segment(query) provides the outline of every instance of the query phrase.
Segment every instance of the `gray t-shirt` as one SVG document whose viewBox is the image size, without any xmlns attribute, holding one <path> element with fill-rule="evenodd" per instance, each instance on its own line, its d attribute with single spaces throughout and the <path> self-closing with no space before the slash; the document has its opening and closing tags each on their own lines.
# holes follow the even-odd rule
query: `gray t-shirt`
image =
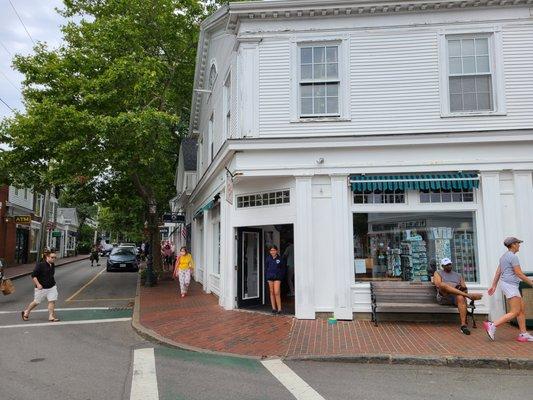
<svg viewBox="0 0 533 400">
<path fill-rule="evenodd" d="M 501 256 L 499 264 L 501 271 L 500 279 L 506 283 L 518 286 L 520 282 L 520 280 L 514 271 L 514 267 L 520 265 L 518 257 L 515 253 L 509 251 Z"/>
</svg>

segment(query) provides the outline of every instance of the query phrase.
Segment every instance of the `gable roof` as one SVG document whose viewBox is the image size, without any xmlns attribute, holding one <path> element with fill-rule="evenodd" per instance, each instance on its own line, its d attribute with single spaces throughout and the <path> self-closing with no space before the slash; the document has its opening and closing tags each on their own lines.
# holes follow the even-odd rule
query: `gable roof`
<svg viewBox="0 0 533 400">
<path fill-rule="evenodd" d="M 187 171 L 196 171 L 197 167 L 197 140 L 194 138 L 184 138 L 181 143 L 181 149 L 180 153 L 183 158 L 184 170 Z"/>
</svg>

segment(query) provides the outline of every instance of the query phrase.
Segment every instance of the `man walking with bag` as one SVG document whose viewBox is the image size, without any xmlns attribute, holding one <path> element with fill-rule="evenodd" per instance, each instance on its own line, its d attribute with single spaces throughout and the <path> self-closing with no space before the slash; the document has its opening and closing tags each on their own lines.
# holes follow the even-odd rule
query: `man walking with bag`
<svg viewBox="0 0 533 400">
<path fill-rule="evenodd" d="M 45 261 L 38 263 L 31 275 L 33 281 L 35 286 L 34 295 L 34 300 L 28 305 L 27 309 L 21 312 L 22 318 L 26 322 L 29 318 L 30 313 L 45 297 L 48 302 L 49 322 L 58 322 L 59 320 L 55 314 L 55 303 L 58 297 L 58 293 L 54 277 L 55 269 L 54 263 L 56 258 L 55 250 L 48 250 L 44 252 L 44 257 Z"/>
</svg>

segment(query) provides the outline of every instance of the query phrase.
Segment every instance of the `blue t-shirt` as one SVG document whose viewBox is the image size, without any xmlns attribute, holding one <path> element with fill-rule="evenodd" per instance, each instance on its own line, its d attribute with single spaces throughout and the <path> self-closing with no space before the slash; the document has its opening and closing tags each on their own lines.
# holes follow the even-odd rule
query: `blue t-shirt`
<svg viewBox="0 0 533 400">
<path fill-rule="evenodd" d="M 508 251 L 500 258 L 500 262 L 499 264 L 501 271 L 500 279 L 504 282 L 514 285 L 518 286 L 521 280 L 514 272 L 514 267 L 520 265 L 518 257 L 514 252 Z"/>
<path fill-rule="evenodd" d="M 272 276 L 281 276 L 284 272 L 285 267 L 285 263 L 284 261 L 279 255 L 275 258 L 274 258 L 270 255 L 269 254 L 266 258 L 265 263 L 265 270 L 267 277 Z"/>
</svg>

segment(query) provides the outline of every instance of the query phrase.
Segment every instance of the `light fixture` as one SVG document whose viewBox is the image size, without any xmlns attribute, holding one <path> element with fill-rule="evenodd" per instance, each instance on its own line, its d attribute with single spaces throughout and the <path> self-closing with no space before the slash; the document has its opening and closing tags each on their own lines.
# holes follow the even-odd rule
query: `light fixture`
<svg viewBox="0 0 533 400">
<path fill-rule="evenodd" d="M 324 162 L 324 158 L 321 157 L 317 159 L 316 162 L 318 164 L 323 164 Z"/>
</svg>

